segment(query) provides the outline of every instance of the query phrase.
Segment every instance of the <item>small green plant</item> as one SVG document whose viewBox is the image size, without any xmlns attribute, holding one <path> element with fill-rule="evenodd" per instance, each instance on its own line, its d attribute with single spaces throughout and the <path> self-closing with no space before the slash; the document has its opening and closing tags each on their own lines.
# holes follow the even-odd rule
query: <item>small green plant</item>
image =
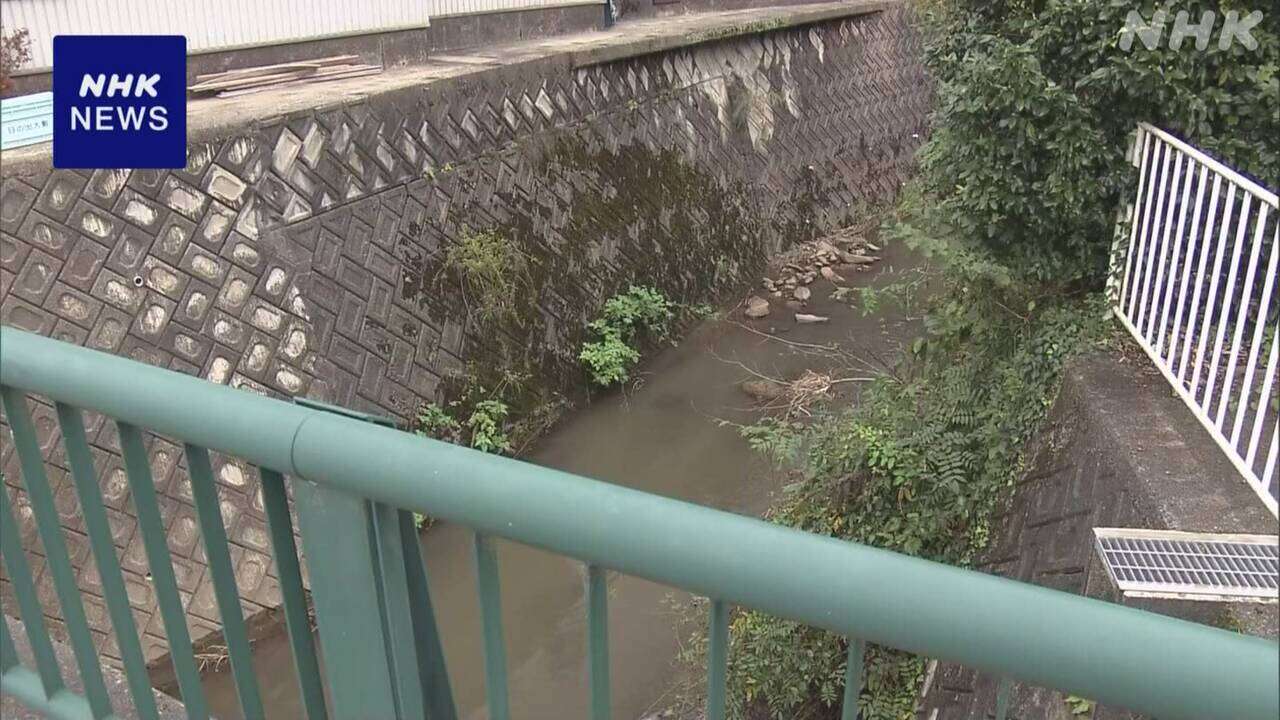
<svg viewBox="0 0 1280 720">
<path fill-rule="evenodd" d="M 777 417 L 767 416 L 755 424 L 738 426 L 739 433 L 748 443 L 752 450 L 766 457 L 779 466 L 785 466 L 793 462 L 798 456 L 804 427 L 801 423 Z"/>
<path fill-rule="evenodd" d="M 417 418 L 417 433 L 432 438 L 453 442 L 458 442 L 458 438 L 461 428 L 460 424 L 443 408 L 436 403 L 429 403 L 420 408 Z"/>
<path fill-rule="evenodd" d="M 603 387 L 623 383 L 628 379 L 631 368 L 640 360 L 640 352 L 633 346 L 637 335 L 641 330 L 654 340 L 666 339 L 675 305 L 656 289 L 650 287 L 631 285 L 627 292 L 613 296 L 606 301 L 601 317 L 589 324 L 588 328 L 598 339 L 584 343 L 579 358 L 588 370 L 594 383 Z"/>
<path fill-rule="evenodd" d="M 517 304 L 528 266 L 526 256 L 512 243 L 494 231 L 472 232 L 464 232 L 460 240 L 446 251 L 444 269 L 454 274 L 462 287 L 467 304 L 474 303 L 481 318 L 486 321 L 512 320 L 516 315 Z"/>
<path fill-rule="evenodd" d="M 684 306 L 689 317 L 699 320 L 718 318 L 721 315 L 715 306 L 707 303 L 701 303 L 697 304 Z"/>
<path fill-rule="evenodd" d="M 477 403 L 467 422 L 471 435 L 470 446 L 483 452 L 498 453 L 511 452 L 512 446 L 502 426 L 510 410 L 504 402 L 494 399 L 487 399 Z"/>
<path fill-rule="evenodd" d="M 602 316 L 597 322 L 622 331 L 623 335 L 629 337 L 638 329 L 642 328 L 650 333 L 656 339 L 664 339 L 667 334 L 675 305 L 659 291 L 651 287 L 631 285 L 625 293 L 617 294 L 606 301 Z"/>
<path fill-rule="evenodd" d="M 495 397 L 489 397 L 470 404 L 470 413 L 465 422 L 461 422 L 448 410 L 435 403 L 424 405 L 418 412 L 416 434 L 456 444 L 465 444 L 480 451 L 495 453 L 508 453 L 513 450 L 505 426 L 510 410 L 505 402 Z M 455 413 L 465 404 L 461 401 L 455 401 L 449 404 Z"/>
<path fill-rule="evenodd" d="M 612 329 L 605 329 L 598 341 L 585 343 L 579 357 L 588 369 L 595 384 L 606 387 L 615 384 L 625 382 L 629 375 L 629 369 L 639 361 L 640 353 L 625 342 L 617 331 Z M 597 330 L 596 323 L 592 323 L 591 328 Z"/>
<path fill-rule="evenodd" d="M 840 288 L 832 297 L 838 300 L 844 300 L 848 295 L 856 293 L 856 306 L 860 306 L 862 316 L 867 317 L 880 312 L 887 307 L 896 307 L 907 317 L 915 314 L 924 295 L 925 285 L 929 277 L 927 268 L 909 271 L 910 277 L 890 283 L 882 287 Z"/>
<path fill-rule="evenodd" d="M 1072 716 L 1091 716 L 1095 706 L 1095 702 L 1088 699 L 1073 695 L 1069 695 L 1063 700 Z"/>
<path fill-rule="evenodd" d="M 463 399 L 451 402 L 448 409 L 434 402 L 422 406 L 418 412 L 414 432 L 419 435 L 455 444 L 466 444 L 474 449 L 491 453 L 512 453 L 513 447 L 506 430 L 506 422 L 509 410 L 506 403 L 494 396 L 472 402 L 472 396 L 485 393 L 484 388 L 469 386 L 464 393 Z M 423 514 L 414 512 L 415 526 L 420 529 L 430 525 L 431 519 Z M 472 408 L 465 423 L 460 422 L 453 414 L 463 409 L 464 404 Z"/>
</svg>

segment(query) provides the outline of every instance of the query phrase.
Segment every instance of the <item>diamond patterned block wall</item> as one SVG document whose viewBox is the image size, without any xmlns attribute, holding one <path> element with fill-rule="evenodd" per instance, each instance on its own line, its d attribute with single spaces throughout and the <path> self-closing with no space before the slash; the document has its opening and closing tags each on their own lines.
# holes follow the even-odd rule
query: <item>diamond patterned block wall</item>
<svg viewBox="0 0 1280 720">
<path fill-rule="evenodd" d="M 0 312 L 4 323 L 264 394 L 308 397 L 407 420 L 467 365 L 514 361 L 551 389 L 567 392 L 584 381 L 576 356 L 586 325 L 607 297 L 633 281 L 656 285 L 677 301 L 698 302 L 760 268 L 770 251 L 846 222 L 859 202 L 890 196 L 901 186 L 925 129 L 932 93 L 918 59 L 918 43 L 901 10 L 893 9 L 737 35 L 580 66 L 567 54 L 364 95 L 361 99 L 193 134 L 187 168 L 176 171 L 6 171 L 0 196 Z M 219 629 L 180 446 L 156 439 L 149 449 L 194 638 Z M 215 471 L 246 612 L 253 615 L 279 604 L 255 469 L 215 457 Z M 529 258 L 529 281 L 514 322 L 484 323 L 442 259 L 463 234 L 496 231 Z M 166 651 L 112 424 L 91 416 L 90 435 L 135 608 L 152 659 Z M 51 407 L 33 405 L 65 526 L 96 628 L 108 628 Z M 0 461 L 37 569 L 43 564 L 6 427 Z M 58 625 L 51 585 L 41 578 L 52 623 Z M 102 652 L 113 655 L 113 639 L 101 632 Z"/>
</svg>

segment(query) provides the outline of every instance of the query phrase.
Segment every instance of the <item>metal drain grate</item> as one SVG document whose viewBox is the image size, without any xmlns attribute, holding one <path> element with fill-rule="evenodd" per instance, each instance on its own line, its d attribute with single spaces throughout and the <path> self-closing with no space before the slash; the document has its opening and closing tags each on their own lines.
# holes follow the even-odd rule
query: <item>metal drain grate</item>
<svg viewBox="0 0 1280 720">
<path fill-rule="evenodd" d="M 1280 541 L 1276 536 L 1193 533 L 1136 529 L 1094 528 L 1097 549 L 1113 581 L 1126 597 L 1142 597 L 1259 602 L 1276 602 L 1280 593 Z"/>
</svg>

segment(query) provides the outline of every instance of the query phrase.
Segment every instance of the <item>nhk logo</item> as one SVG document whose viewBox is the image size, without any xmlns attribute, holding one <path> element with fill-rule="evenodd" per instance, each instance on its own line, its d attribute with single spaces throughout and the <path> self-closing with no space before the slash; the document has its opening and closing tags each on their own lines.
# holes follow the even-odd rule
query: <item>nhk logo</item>
<svg viewBox="0 0 1280 720">
<path fill-rule="evenodd" d="M 54 166 L 60 168 L 182 168 L 186 164 L 186 42 L 183 36 L 57 36 L 54 40 Z"/>
<path fill-rule="evenodd" d="M 142 128 L 145 120 L 147 129 L 160 132 L 168 128 L 167 108 L 161 105 L 146 107 L 100 105 L 71 107 L 72 114 L 71 121 L 72 129 L 97 130 L 109 131 L 118 128 L 124 130 L 137 130 Z M 100 73 L 96 75 L 84 74 L 79 93 L 80 98 L 144 97 L 157 98 L 156 84 L 160 81 L 160 74 L 141 75 L 135 80 L 134 74 L 112 74 L 109 79 L 105 74 Z"/>
</svg>

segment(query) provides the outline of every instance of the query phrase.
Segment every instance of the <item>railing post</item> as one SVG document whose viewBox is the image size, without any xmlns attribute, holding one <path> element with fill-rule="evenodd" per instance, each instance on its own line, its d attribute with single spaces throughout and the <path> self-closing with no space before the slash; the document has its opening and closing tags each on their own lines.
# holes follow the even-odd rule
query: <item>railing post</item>
<svg viewBox="0 0 1280 720">
<path fill-rule="evenodd" d="M 456 715 L 428 590 L 426 573 L 410 513 L 310 482 L 295 480 L 291 485 L 310 582 L 326 676 L 332 697 L 332 716 L 444 720 L 454 720 Z M 375 422 L 379 420 L 310 403 L 299 404 Z"/>
<path fill-rule="evenodd" d="M 489 718 L 493 720 L 510 720 L 510 708 L 507 684 L 507 666 L 501 608 L 500 582 L 496 550 L 492 539 L 477 532 L 474 537 L 475 561 L 477 577 L 477 587 L 481 609 L 484 656 L 486 700 Z"/>
<path fill-rule="evenodd" d="M 726 693 L 728 664 L 729 618 L 728 606 L 725 602 L 712 599 L 709 616 L 707 684 L 708 694 L 706 716 L 708 720 L 724 720 L 727 715 L 727 702 Z"/>
<path fill-rule="evenodd" d="M 611 716 L 611 698 L 608 629 L 608 596 L 607 571 L 601 566 L 588 564 L 586 568 L 587 624 L 588 640 L 587 649 L 591 712 L 591 720 L 608 720 Z"/>
<path fill-rule="evenodd" d="M 332 695 L 334 717 L 370 717 L 403 718 L 393 695 L 393 668 L 385 639 L 372 532 L 365 500 L 300 480 L 294 483 L 294 497 L 311 587 L 326 674 Z"/>
<path fill-rule="evenodd" d="M 411 617 L 417 650 L 418 670 L 426 704 L 427 716 L 433 720 L 456 720 L 457 714 L 445 663 L 444 655 L 428 585 L 427 573 L 412 512 L 405 510 L 398 510 L 399 526 L 403 550 Z"/>
<path fill-rule="evenodd" d="M 863 686 L 865 651 L 865 642 L 859 639 L 848 639 L 847 660 L 845 675 L 845 687 L 842 706 L 842 720 L 857 720 L 859 716 L 859 701 Z"/>
</svg>

